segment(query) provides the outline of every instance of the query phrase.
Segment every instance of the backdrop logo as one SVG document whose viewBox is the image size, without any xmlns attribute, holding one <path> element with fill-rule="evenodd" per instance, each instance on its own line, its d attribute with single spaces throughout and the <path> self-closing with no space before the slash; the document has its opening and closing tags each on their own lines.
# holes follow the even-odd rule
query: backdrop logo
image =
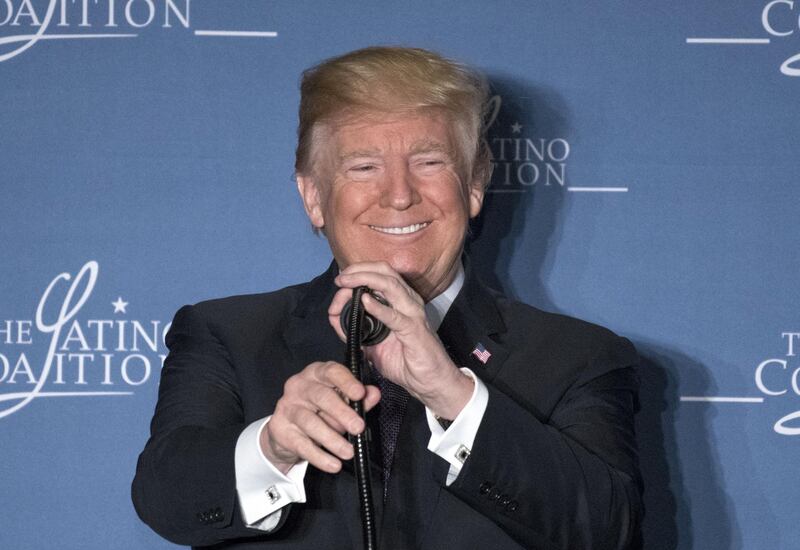
<svg viewBox="0 0 800 550">
<path fill-rule="evenodd" d="M 114 301 L 109 300 L 109 310 L 113 307 L 113 317 L 88 319 L 80 313 L 94 291 L 99 269 L 97 262 L 89 261 L 74 277 L 68 273 L 61 273 L 52 280 L 41 296 L 33 319 L 0 320 L 0 340 L 4 345 L 0 358 L 0 418 L 12 415 L 38 398 L 71 397 L 100 397 L 133 395 L 132 389 L 146 383 L 162 365 L 166 356 L 163 339 L 171 324 L 153 320 L 146 322 L 124 319 L 128 304 L 120 296 Z M 32 350 L 40 337 L 48 343 L 45 358 L 38 364 L 32 357 Z"/>
<path fill-rule="evenodd" d="M 686 44 L 694 44 L 741 45 L 768 45 L 774 40 L 800 36 L 800 0 L 796 9 L 795 0 L 773 0 L 764 5 L 760 13 L 761 25 L 768 37 L 762 37 L 686 38 Z M 795 77 L 800 76 L 800 52 L 784 60 L 780 67 L 780 72 L 785 75 Z"/>
<path fill-rule="evenodd" d="M 497 192 L 520 190 L 538 184 L 547 186 L 556 185 L 563 187 L 566 181 L 567 160 L 570 154 L 570 144 L 565 138 L 534 138 L 523 132 L 524 126 L 517 121 L 506 128 L 500 127 L 494 128 L 502 106 L 502 99 L 500 95 L 496 95 L 491 98 L 489 106 L 490 113 L 486 124 L 488 129 L 492 129 L 489 139 L 489 143 L 493 158 L 494 169 L 492 191 Z"/>
<path fill-rule="evenodd" d="M 764 403 L 766 398 L 777 399 L 796 399 L 800 397 L 800 363 L 792 364 L 800 353 L 800 332 L 781 332 L 781 338 L 783 342 L 783 351 L 779 356 L 765 359 L 756 366 L 754 373 L 754 385 L 762 396 L 754 397 L 689 396 L 682 396 L 679 400 L 687 402 L 746 403 Z M 776 421 L 773 428 L 776 433 L 783 435 L 800 435 L 800 410 L 787 413 Z"/>
<path fill-rule="evenodd" d="M 144 28 L 157 27 L 163 30 L 191 29 L 191 0 L 0 0 L 0 62 L 16 57 L 41 41 L 136 38 Z M 193 30 L 194 36 L 231 37 L 277 37 L 277 32 L 215 29 Z"/>
<path fill-rule="evenodd" d="M 571 153 L 571 145 L 565 137 L 536 137 L 528 133 L 524 125 L 517 120 L 509 123 L 507 117 L 500 117 L 503 102 L 501 95 L 494 95 L 489 101 L 489 112 L 485 125 L 494 168 L 489 193 L 519 193 L 527 191 L 537 185 L 555 189 L 565 189 L 571 192 L 628 192 L 628 187 L 577 186 L 569 184 L 567 176 L 568 164 Z"/>
</svg>

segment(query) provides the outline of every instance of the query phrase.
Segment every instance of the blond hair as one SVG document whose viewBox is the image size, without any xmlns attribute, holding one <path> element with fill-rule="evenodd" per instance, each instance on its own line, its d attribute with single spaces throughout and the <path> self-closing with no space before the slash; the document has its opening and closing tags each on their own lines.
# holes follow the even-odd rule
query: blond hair
<svg viewBox="0 0 800 550">
<path fill-rule="evenodd" d="M 483 124 L 488 101 L 488 86 L 484 77 L 465 66 L 423 49 L 399 47 L 369 47 L 329 59 L 305 71 L 302 77 L 295 169 L 298 174 L 312 174 L 322 126 L 333 123 L 335 118 L 365 111 L 392 113 L 415 112 L 431 109 L 444 111 L 452 125 L 456 139 L 458 171 L 463 183 L 485 187 L 491 175 L 491 154 L 485 139 Z"/>
</svg>

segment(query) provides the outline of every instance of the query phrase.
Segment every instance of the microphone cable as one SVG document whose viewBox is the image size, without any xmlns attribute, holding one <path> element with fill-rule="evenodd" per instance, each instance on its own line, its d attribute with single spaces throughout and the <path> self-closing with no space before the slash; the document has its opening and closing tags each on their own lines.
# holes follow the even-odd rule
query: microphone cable
<svg viewBox="0 0 800 550">
<path fill-rule="evenodd" d="M 363 293 L 368 292 L 382 303 L 389 305 L 382 298 L 376 295 L 365 285 L 353 289 L 352 299 L 342 311 L 340 318 L 341 325 L 347 336 L 346 353 L 346 364 L 355 378 L 363 383 L 363 354 L 362 345 L 374 345 L 383 340 L 388 334 L 388 328 L 375 318 L 365 313 L 361 300 Z M 367 428 L 355 437 L 350 434 L 349 438 L 354 447 L 354 456 L 353 460 L 359 498 L 363 537 L 365 550 L 377 550 L 377 540 L 373 502 L 371 490 Z M 363 419 L 366 427 L 366 413 L 363 400 L 349 402 L 350 406 Z"/>
</svg>

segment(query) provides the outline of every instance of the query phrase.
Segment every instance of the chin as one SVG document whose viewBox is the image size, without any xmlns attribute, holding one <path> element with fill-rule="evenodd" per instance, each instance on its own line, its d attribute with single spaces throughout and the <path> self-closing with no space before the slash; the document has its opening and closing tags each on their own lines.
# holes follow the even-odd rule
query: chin
<svg viewBox="0 0 800 550">
<path fill-rule="evenodd" d="M 393 269 L 407 279 L 414 279 L 419 277 L 424 274 L 426 270 L 422 266 L 422 262 L 420 262 L 418 258 L 401 253 L 399 254 L 394 254 L 386 260 Z"/>
</svg>

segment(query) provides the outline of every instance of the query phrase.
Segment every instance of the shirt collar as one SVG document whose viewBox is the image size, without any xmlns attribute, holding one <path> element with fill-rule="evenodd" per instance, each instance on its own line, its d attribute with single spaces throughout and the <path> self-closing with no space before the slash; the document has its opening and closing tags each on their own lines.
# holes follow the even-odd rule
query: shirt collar
<svg viewBox="0 0 800 550">
<path fill-rule="evenodd" d="M 441 293 L 425 304 L 426 317 L 431 328 L 435 333 L 438 330 L 446 314 L 463 286 L 465 276 L 462 262 L 459 260 L 457 272 L 451 284 Z"/>
</svg>

